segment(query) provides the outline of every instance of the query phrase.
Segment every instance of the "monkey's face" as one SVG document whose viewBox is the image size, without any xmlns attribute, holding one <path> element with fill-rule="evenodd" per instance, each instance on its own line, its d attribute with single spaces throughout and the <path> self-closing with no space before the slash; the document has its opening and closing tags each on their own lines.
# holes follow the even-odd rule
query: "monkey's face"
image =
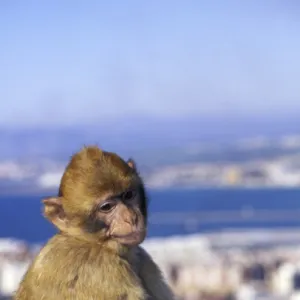
<svg viewBox="0 0 300 300">
<path fill-rule="evenodd" d="M 104 236 L 109 239 L 113 239 L 124 245 L 136 245 L 141 243 L 145 239 L 146 231 L 146 223 L 145 218 L 141 210 L 140 204 L 142 200 L 140 192 L 136 189 L 129 189 L 117 195 L 109 197 L 98 204 L 95 211 L 92 223 L 95 230 L 98 230 L 99 237 Z"/>
<path fill-rule="evenodd" d="M 44 214 L 47 218 L 63 232 L 90 240 L 100 242 L 113 239 L 121 244 L 128 245 L 136 245 L 141 243 L 144 239 L 146 234 L 147 212 L 147 205 L 145 192 L 143 183 L 136 170 L 135 163 L 131 160 L 126 162 L 115 154 L 103 151 L 96 147 L 87 147 L 75 155 L 71 160 L 64 173 L 61 183 L 58 197 L 51 197 L 44 200 L 45 207 Z"/>
</svg>

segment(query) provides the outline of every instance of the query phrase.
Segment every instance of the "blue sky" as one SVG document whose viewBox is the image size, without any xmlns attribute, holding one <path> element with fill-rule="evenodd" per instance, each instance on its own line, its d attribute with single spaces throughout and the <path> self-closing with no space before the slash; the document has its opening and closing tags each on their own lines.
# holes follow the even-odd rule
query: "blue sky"
<svg viewBox="0 0 300 300">
<path fill-rule="evenodd" d="M 84 122 L 99 122 L 105 119 L 141 115 L 160 117 L 221 116 L 247 114 L 276 114 L 300 111 L 300 37 L 300 4 L 296 1 L 258 0 L 246 1 L 196 1 L 120 1 L 67 1 L 10 1 L 0 1 L 0 125 L 15 126 L 54 124 L 76 124 Z"/>
</svg>

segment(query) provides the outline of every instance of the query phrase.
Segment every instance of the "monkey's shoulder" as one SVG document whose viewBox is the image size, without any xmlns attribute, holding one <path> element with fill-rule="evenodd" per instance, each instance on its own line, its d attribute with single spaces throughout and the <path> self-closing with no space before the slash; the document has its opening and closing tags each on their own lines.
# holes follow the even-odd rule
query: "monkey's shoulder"
<svg viewBox="0 0 300 300">
<path fill-rule="evenodd" d="M 86 276 L 105 273 L 105 282 L 108 278 L 107 273 L 117 277 L 126 277 L 130 276 L 134 279 L 139 276 L 140 270 L 142 266 L 146 265 L 151 268 L 158 268 L 147 251 L 140 246 L 135 247 L 128 254 L 123 257 L 112 251 L 108 251 L 103 247 L 96 245 L 92 247 L 90 244 L 69 238 L 62 235 L 56 235 L 43 247 L 32 264 L 31 269 L 32 272 L 39 274 L 39 278 L 42 278 L 41 274 L 46 274 L 53 271 L 55 269 L 56 273 L 68 275 L 72 273 L 76 273 L 84 272 Z"/>
<path fill-rule="evenodd" d="M 137 275 L 133 266 L 136 266 L 140 264 L 140 249 L 136 253 L 133 251 L 130 259 L 127 257 L 122 257 L 113 251 L 109 251 L 102 247 L 97 245 L 93 246 L 85 242 L 78 242 L 73 239 L 69 239 L 63 236 L 57 235 L 50 240 L 42 249 L 34 261 L 32 267 L 36 273 L 45 274 L 50 270 L 56 270 L 56 273 L 63 274 L 67 277 L 71 274 L 83 274 L 82 280 L 96 276 L 103 278 L 103 282 L 110 281 L 110 275 L 115 283 L 119 278 L 120 282 L 124 277 L 128 278 L 129 277 L 134 281 Z"/>
<path fill-rule="evenodd" d="M 36 269 L 42 268 L 46 270 L 48 268 L 54 269 L 54 267 L 58 270 L 77 270 L 83 267 L 87 273 L 90 267 L 92 272 L 96 272 L 108 266 L 115 267 L 119 267 L 119 265 L 126 264 L 126 261 L 120 257 L 113 251 L 108 251 L 105 248 L 98 245 L 92 245 L 87 242 L 78 240 L 60 235 L 56 235 L 43 247 L 34 261 L 33 266 Z"/>
<path fill-rule="evenodd" d="M 144 299 L 145 295 L 145 291 L 138 275 L 132 267 L 129 261 L 111 252 L 101 250 L 101 247 L 93 247 L 63 239 L 60 237 L 53 237 L 41 250 L 33 262 L 26 275 L 23 283 L 31 287 L 32 293 L 40 295 L 42 286 L 42 294 L 56 295 L 56 299 L 62 299 L 59 297 L 65 295 L 63 299 L 86 299 L 88 293 L 90 299 L 97 299 L 96 296 L 102 295 L 102 299 L 116 299 L 121 295 L 127 295 L 129 299 Z M 80 298 L 81 293 L 85 293 L 83 298 Z M 60 292 L 61 288 L 64 293 Z"/>
</svg>

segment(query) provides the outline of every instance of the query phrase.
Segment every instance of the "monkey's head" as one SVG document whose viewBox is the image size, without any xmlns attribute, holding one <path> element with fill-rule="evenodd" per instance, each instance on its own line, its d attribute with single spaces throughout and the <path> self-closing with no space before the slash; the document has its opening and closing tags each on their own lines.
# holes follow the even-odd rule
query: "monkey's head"
<svg viewBox="0 0 300 300">
<path fill-rule="evenodd" d="M 107 152 L 93 146 L 94 147 L 85 147 L 79 152 L 72 157 L 62 177 L 58 197 L 50 197 L 43 200 L 45 217 L 51 221 L 61 232 L 81 238 L 87 238 L 93 241 L 102 243 L 108 240 L 113 240 L 123 245 L 131 246 L 139 244 L 143 241 L 146 235 L 147 223 L 147 201 L 143 183 L 137 171 L 134 163 L 131 159 L 126 162 L 117 155 L 113 153 Z"/>
</svg>

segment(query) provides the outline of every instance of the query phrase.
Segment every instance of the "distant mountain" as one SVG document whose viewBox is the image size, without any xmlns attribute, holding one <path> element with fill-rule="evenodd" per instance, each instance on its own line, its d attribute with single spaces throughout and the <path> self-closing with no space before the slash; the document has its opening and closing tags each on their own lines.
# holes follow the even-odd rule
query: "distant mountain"
<svg viewBox="0 0 300 300">
<path fill-rule="evenodd" d="M 1 159 L 33 159 L 48 157 L 58 160 L 65 160 L 74 152 L 78 150 L 83 144 L 98 144 L 108 150 L 117 152 L 125 157 L 132 156 L 138 156 L 143 162 L 154 156 L 172 160 L 181 159 L 182 151 L 185 156 L 188 146 L 207 144 L 222 144 L 222 152 L 226 144 L 232 143 L 243 138 L 261 136 L 272 138 L 277 138 L 282 135 L 300 133 L 299 119 L 295 116 L 282 116 L 274 118 L 265 118 L 257 116 L 250 117 L 236 116 L 209 117 L 169 118 L 157 118 L 124 116 L 123 118 L 106 121 L 101 121 L 97 124 L 58 128 L 0 128 L 0 137 L 1 141 L 0 154 Z M 231 152 L 230 156 L 236 156 L 236 153 Z M 214 157 L 213 151 L 210 156 Z M 224 151 L 223 155 L 227 155 Z"/>
<path fill-rule="evenodd" d="M 132 157 L 136 160 L 140 174 L 154 186 L 160 186 L 175 176 L 175 184 L 190 184 L 193 176 L 199 171 L 200 176 L 206 183 L 207 178 L 202 178 L 198 166 L 206 162 L 208 173 L 221 165 L 237 165 L 241 166 L 246 163 L 252 166 L 253 161 L 259 161 L 281 160 L 283 156 L 289 156 L 292 166 L 296 167 L 299 159 L 300 147 L 300 125 L 292 118 L 288 119 L 282 118 L 275 122 L 271 120 L 258 118 L 254 120 L 239 118 L 224 119 L 217 120 L 201 118 L 180 119 L 134 119 L 129 117 L 125 120 L 112 120 L 93 125 L 77 126 L 61 128 L 44 128 L 0 129 L 1 146 L 0 151 L 0 194 L 24 193 L 28 194 L 44 192 L 56 188 L 64 168 L 70 156 L 85 144 L 96 144 L 109 151 L 117 152 L 125 159 Z"/>
</svg>

